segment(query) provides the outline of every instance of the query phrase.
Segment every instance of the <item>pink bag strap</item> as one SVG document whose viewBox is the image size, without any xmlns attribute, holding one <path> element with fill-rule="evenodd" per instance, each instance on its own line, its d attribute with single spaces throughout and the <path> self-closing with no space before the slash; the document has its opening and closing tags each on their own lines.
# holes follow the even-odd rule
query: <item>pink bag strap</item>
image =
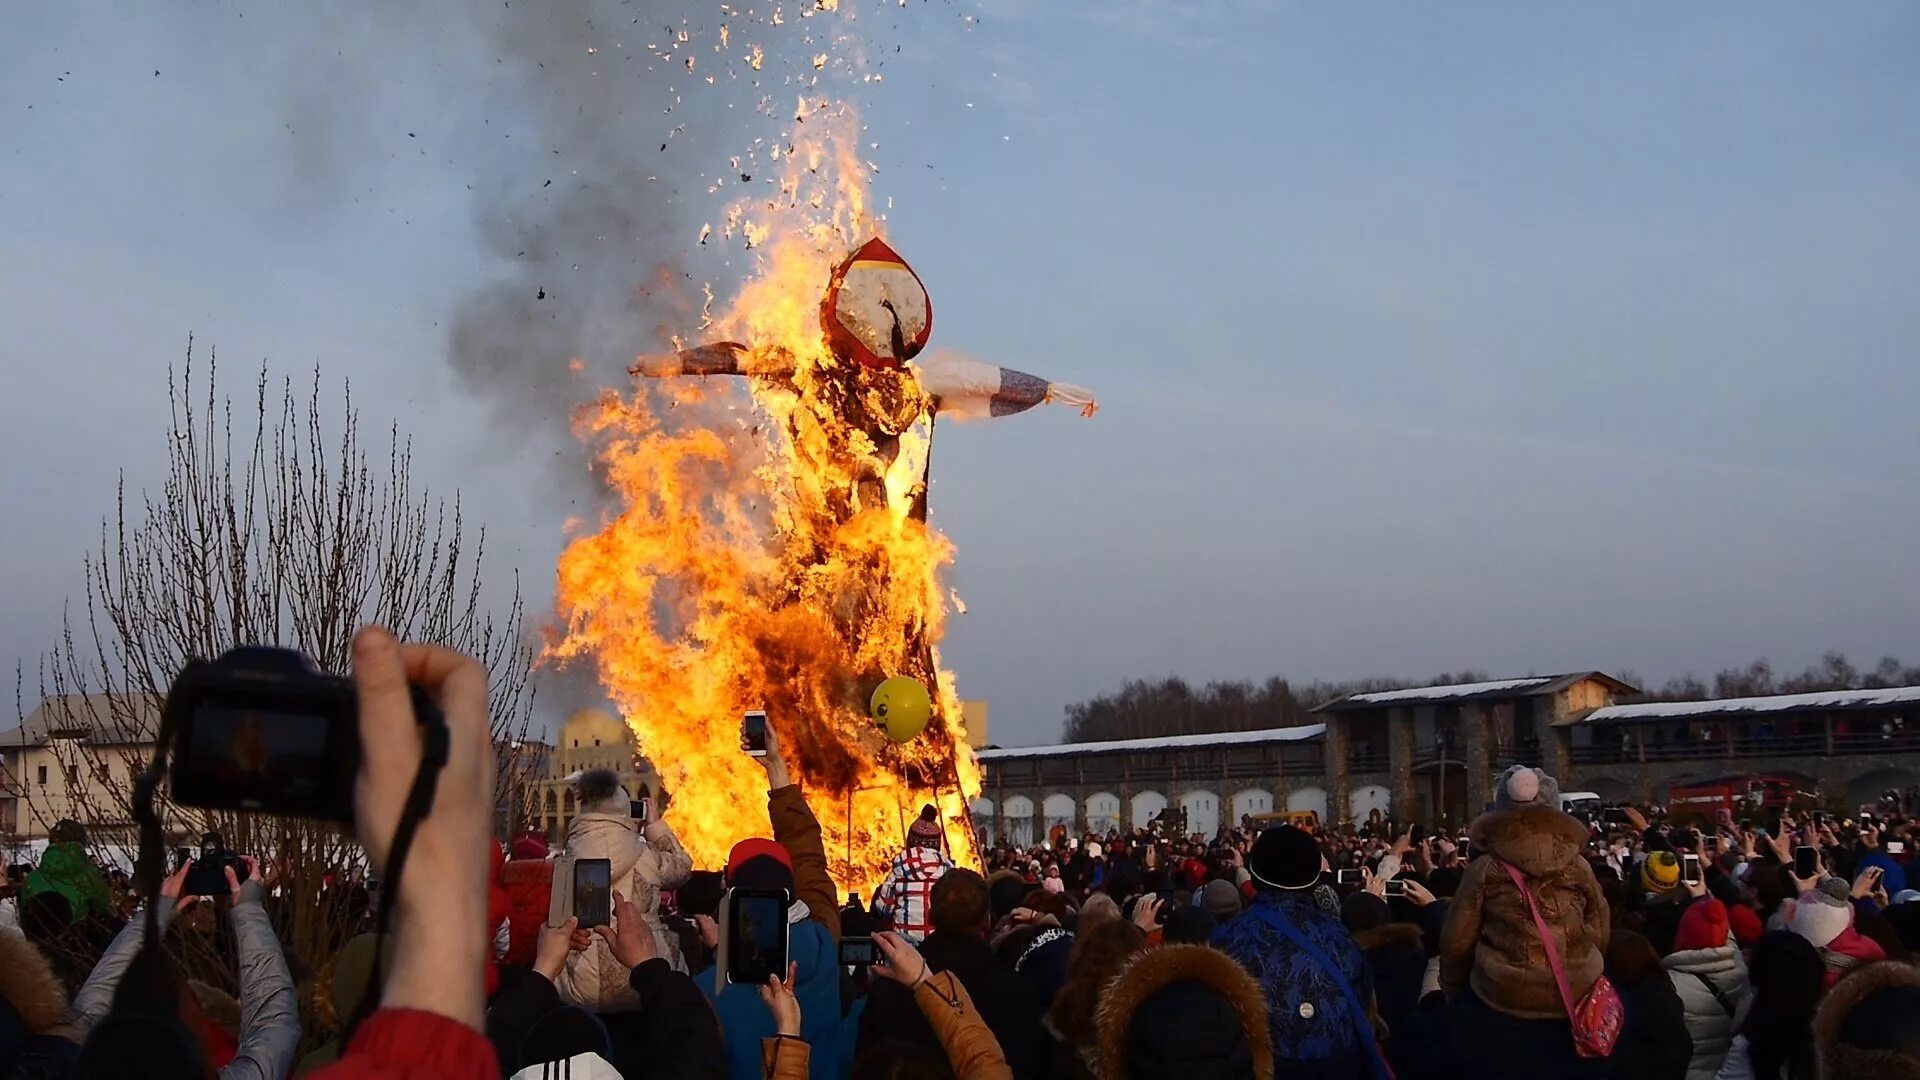
<svg viewBox="0 0 1920 1080">
<path fill-rule="evenodd" d="M 1550 931 L 1542 916 L 1524 875 L 1514 867 L 1495 857 L 1494 863 L 1504 868 L 1525 899 L 1541 939 L 1564 1006 L 1571 1022 L 1575 1019 L 1575 1003 L 1571 994 L 1567 976 Z"/>
</svg>

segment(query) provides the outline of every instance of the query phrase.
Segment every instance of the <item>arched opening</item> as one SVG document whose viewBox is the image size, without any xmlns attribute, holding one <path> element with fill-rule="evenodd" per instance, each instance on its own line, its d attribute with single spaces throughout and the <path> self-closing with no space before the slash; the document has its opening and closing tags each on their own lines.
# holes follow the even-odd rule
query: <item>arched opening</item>
<svg viewBox="0 0 1920 1080">
<path fill-rule="evenodd" d="M 1906 768 L 1886 767 L 1866 772 L 1848 781 L 1844 793 L 1846 814 L 1853 814 L 1863 807 L 1877 803 L 1889 791 L 1896 792 L 1896 803 L 1905 796 L 1908 789 L 1920 785 L 1920 771 Z"/>
<path fill-rule="evenodd" d="M 1007 798 L 1004 802 L 1002 827 L 1009 843 L 1017 847 L 1028 847 L 1034 843 L 1034 804 L 1030 798 L 1018 795 Z"/>
<path fill-rule="evenodd" d="M 1051 837 L 1056 827 L 1063 827 L 1069 835 L 1076 829 L 1076 801 L 1070 794 L 1054 793 L 1045 797 L 1042 806 L 1046 834 Z"/>
<path fill-rule="evenodd" d="M 1286 797 L 1286 809 L 1293 812 L 1308 811 L 1315 813 L 1322 824 L 1329 824 L 1329 801 L 1327 792 L 1322 788 L 1311 786 L 1290 789 Z"/>
<path fill-rule="evenodd" d="M 1273 798 L 1271 793 L 1263 789 L 1249 788 L 1235 793 L 1232 798 L 1230 823 L 1236 827 L 1240 826 L 1247 818 L 1271 812 L 1273 808 Z"/>
<path fill-rule="evenodd" d="M 1197 790 L 1183 793 L 1179 804 L 1186 817 L 1186 832 L 1190 835 L 1197 835 L 1209 840 L 1218 834 L 1220 823 L 1220 803 L 1218 795 L 1211 791 Z"/>
<path fill-rule="evenodd" d="M 1111 792 L 1097 792 L 1087 798 L 1085 806 L 1088 832 L 1102 835 L 1119 830 L 1121 823 L 1121 799 Z"/>
<path fill-rule="evenodd" d="M 1166 796 L 1156 791 L 1144 791 L 1132 796 L 1131 819 L 1134 828 L 1146 828 L 1153 819 L 1169 805 Z"/>
<path fill-rule="evenodd" d="M 1378 809 L 1382 816 L 1390 816 L 1391 794 L 1388 788 L 1382 785 L 1372 784 L 1358 786 L 1351 791 L 1349 799 L 1349 813 L 1352 821 L 1361 822 L 1365 821 L 1373 810 Z"/>
<path fill-rule="evenodd" d="M 993 839 L 994 820 L 996 805 L 993 799 L 981 795 L 970 802 L 969 810 L 976 836 L 981 842 L 981 846 L 990 846 Z"/>
</svg>

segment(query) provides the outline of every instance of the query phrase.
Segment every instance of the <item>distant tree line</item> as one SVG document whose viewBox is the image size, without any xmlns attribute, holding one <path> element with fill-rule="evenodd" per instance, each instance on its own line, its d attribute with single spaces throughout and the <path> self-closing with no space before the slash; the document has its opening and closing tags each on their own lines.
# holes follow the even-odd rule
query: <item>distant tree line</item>
<svg viewBox="0 0 1920 1080">
<path fill-rule="evenodd" d="M 1488 681 L 1486 672 L 1465 671 L 1416 680 L 1382 677 L 1297 684 L 1276 676 L 1260 684 L 1244 681 L 1213 681 L 1197 688 L 1177 676 L 1156 681 L 1129 680 L 1119 691 L 1067 706 L 1062 735 L 1065 742 L 1089 742 L 1264 729 L 1318 722 L 1312 709 L 1346 695 L 1426 686 Z M 1833 651 L 1800 673 L 1777 677 L 1768 659 L 1758 659 L 1745 666 L 1724 669 L 1709 684 L 1690 672 L 1623 702 L 1680 701 L 1920 685 L 1920 666 L 1909 666 L 1889 655 L 1868 671 L 1856 668 L 1842 652 Z M 1631 671 L 1619 671 L 1616 676 L 1637 687 L 1643 684 Z"/>
<path fill-rule="evenodd" d="M 1196 690 L 1182 678 L 1170 677 L 1160 681 L 1128 680 L 1117 693 L 1067 706 L 1063 734 L 1065 742 L 1087 742 L 1266 729 L 1317 722 L 1312 710 L 1322 704 L 1350 694 L 1487 680 L 1487 674 L 1463 670 L 1420 681 L 1388 678 L 1371 678 L 1342 682 L 1317 681 L 1298 685 L 1276 676 L 1258 685 L 1242 681 L 1211 682 Z"/>
</svg>

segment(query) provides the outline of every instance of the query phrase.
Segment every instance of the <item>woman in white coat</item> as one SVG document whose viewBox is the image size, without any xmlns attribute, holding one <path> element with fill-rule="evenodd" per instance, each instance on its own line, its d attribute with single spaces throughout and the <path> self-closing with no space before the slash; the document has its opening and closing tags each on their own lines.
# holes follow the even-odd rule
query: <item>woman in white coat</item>
<svg viewBox="0 0 1920 1080">
<path fill-rule="evenodd" d="M 1746 966 L 1732 940 L 1727 908 L 1719 899 L 1708 897 L 1695 900 L 1684 912 L 1676 934 L 1674 951 L 1661 961 L 1683 1005 L 1687 1030 L 1693 1041 L 1693 1052 L 1687 1072 L 1688 1080 L 1712 1080 L 1719 1072 L 1737 1032 L 1736 1016 L 1742 1015 L 1750 990 Z"/>
<path fill-rule="evenodd" d="M 612 771 L 597 768 L 581 774 L 574 783 L 580 811 L 569 827 L 567 852 L 579 859 L 609 859 L 613 888 L 626 897 L 649 925 L 655 939 L 657 955 L 683 974 L 687 968 L 678 940 L 660 918 L 660 893 L 683 885 L 691 874 L 692 860 L 664 821 L 640 822 L 631 815 L 631 795 Z M 628 985 L 629 970 L 612 955 L 606 942 L 596 935 L 588 949 L 570 954 L 555 987 L 564 1001 L 597 1011 L 637 1010 L 640 1001 Z"/>
</svg>

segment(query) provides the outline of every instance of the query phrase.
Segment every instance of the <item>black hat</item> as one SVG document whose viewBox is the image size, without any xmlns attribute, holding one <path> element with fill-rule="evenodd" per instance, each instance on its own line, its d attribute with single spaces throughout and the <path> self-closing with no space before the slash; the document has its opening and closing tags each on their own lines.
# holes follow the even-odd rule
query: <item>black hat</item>
<svg viewBox="0 0 1920 1080">
<path fill-rule="evenodd" d="M 1202 908 L 1191 906 L 1181 906 L 1166 916 L 1163 928 L 1163 938 L 1167 943 L 1204 945 L 1208 944 L 1216 925 L 1214 917 Z"/>
<path fill-rule="evenodd" d="M 1291 825 L 1280 825 L 1264 830 L 1254 843 L 1247 860 L 1249 871 L 1260 885 L 1283 890 L 1309 890 L 1317 881 L 1321 873 L 1322 853 L 1313 835 Z"/>
</svg>

